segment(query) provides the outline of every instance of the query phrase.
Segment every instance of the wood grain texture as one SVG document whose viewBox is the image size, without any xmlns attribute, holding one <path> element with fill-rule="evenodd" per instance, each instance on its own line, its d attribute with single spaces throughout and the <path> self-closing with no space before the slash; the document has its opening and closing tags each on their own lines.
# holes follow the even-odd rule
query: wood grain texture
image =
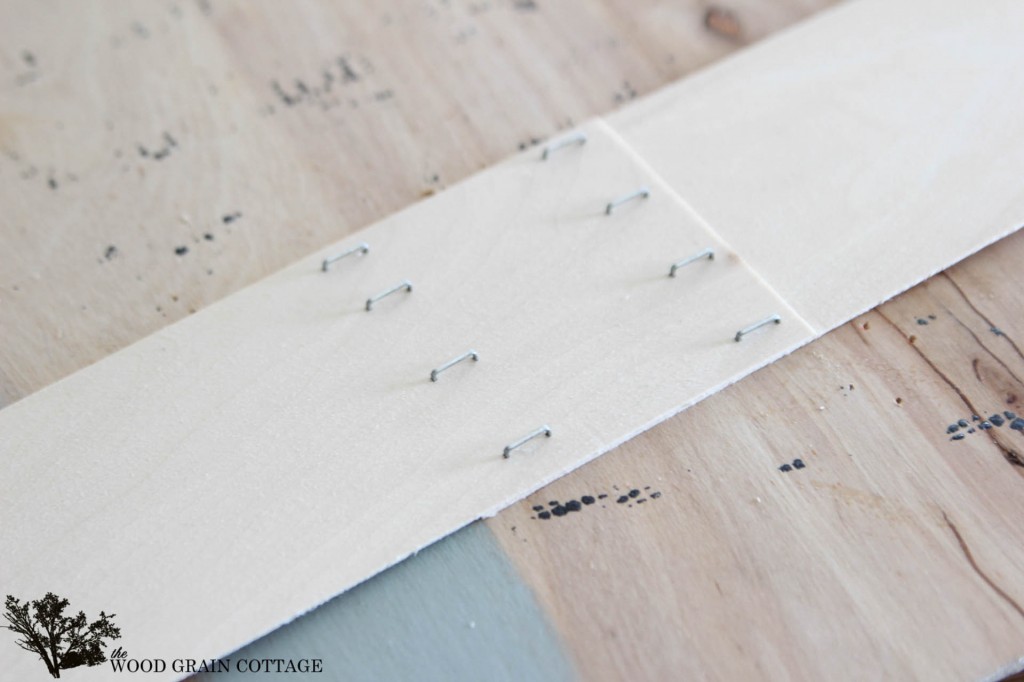
<svg viewBox="0 0 1024 682">
<path fill-rule="evenodd" d="M 316 104 L 309 106 L 308 110 L 301 110 L 299 106 L 279 107 L 268 118 L 290 111 L 288 137 L 299 140 L 301 148 L 293 157 L 303 159 L 316 155 L 319 172 L 326 176 L 327 193 L 336 193 L 337 210 L 305 222 L 308 216 L 300 211 L 308 206 L 291 204 L 276 214 L 268 199 L 266 206 L 257 200 L 255 209 L 248 210 L 244 203 L 261 194 L 277 198 L 276 182 L 281 170 L 245 157 L 255 155 L 248 148 L 261 148 L 270 139 L 263 134 L 274 126 L 261 130 L 259 135 L 247 136 L 237 149 L 226 156 L 239 156 L 237 170 L 231 176 L 243 179 L 244 201 L 236 201 L 231 195 L 238 191 L 233 182 L 223 183 L 231 188 L 217 187 L 210 196 L 225 197 L 213 210 L 206 209 L 201 228 L 195 216 L 203 210 L 198 200 L 191 211 L 185 211 L 192 228 L 172 210 L 166 214 L 172 224 L 176 219 L 184 230 L 167 239 L 166 224 L 159 220 L 152 225 L 137 225 L 114 214 L 106 215 L 107 206 L 97 207 L 84 226 L 70 218 L 94 201 L 86 192 L 55 209 L 63 218 L 46 217 L 44 212 L 39 218 L 20 218 L 10 224 L 18 231 L 18 239 L 13 239 L 14 230 L 3 230 L 4 236 L 12 237 L 12 244 L 5 243 L 5 253 L 20 256 L 0 263 L 0 273 L 13 263 L 26 262 L 33 265 L 18 273 L 19 295 L 31 290 L 34 297 L 15 317 L 5 317 L 0 325 L 5 329 L 5 343 L 7 342 L 6 329 L 21 329 L 22 321 L 34 324 L 33 319 L 44 319 L 45 333 L 5 347 L 5 363 L 10 348 L 10 356 L 19 353 L 10 371 L 13 379 L 3 382 L 4 388 L 14 382 L 27 387 L 12 389 L 9 395 L 13 399 L 113 349 L 157 328 L 168 320 L 188 314 L 189 310 L 221 297 L 224 294 L 331 240 L 349 230 L 408 202 L 421 194 L 449 183 L 479 166 L 488 165 L 529 137 L 544 137 L 565 123 L 561 118 L 563 112 L 554 110 L 559 106 L 580 106 L 580 118 L 615 103 L 615 99 L 631 97 L 630 90 L 646 91 L 649 88 L 632 82 L 628 89 L 620 85 L 621 92 L 610 93 L 601 90 L 598 81 L 585 81 L 593 75 L 581 72 L 578 79 L 559 83 L 557 88 L 546 88 L 545 91 L 554 90 L 569 103 L 559 101 L 538 115 L 531 98 L 522 95 L 533 91 L 519 80 L 524 69 L 531 69 L 531 59 L 524 57 L 518 64 L 495 67 L 496 56 L 503 53 L 496 47 L 511 39 L 503 32 L 515 25 L 511 22 L 489 21 L 485 31 L 464 35 L 461 31 L 448 34 L 442 28 L 432 38 L 431 47 L 438 46 L 443 50 L 454 49 L 452 45 L 471 45 L 483 35 L 488 41 L 487 48 L 474 52 L 471 59 L 440 61 L 448 73 L 447 89 L 468 93 L 456 101 L 436 102 L 429 108 L 435 125 L 425 126 L 415 144 L 408 141 L 402 145 L 401 154 L 391 151 L 390 141 L 362 133 L 371 127 L 380 125 L 382 118 L 388 120 L 389 132 L 407 123 L 393 123 L 380 115 L 379 108 L 363 114 L 354 114 L 356 111 L 366 112 L 370 108 L 362 105 L 345 112 L 344 125 L 351 127 L 343 137 L 336 120 L 317 125 L 319 115 Z M 303 21 L 297 21 L 287 35 L 278 37 L 277 30 L 265 27 L 280 19 L 266 12 L 258 20 L 249 23 L 247 10 L 232 8 L 233 12 L 220 13 L 230 6 L 213 4 L 217 33 L 230 33 L 231 49 L 247 49 L 250 54 L 247 58 L 257 58 L 262 54 L 259 41 L 246 34 L 246 27 L 261 32 L 260 40 L 276 40 L 275 58 L 284 59 L 285 67 L 275 73 L 288 86 L 288 79 L 292 77 L 291 55 L 301 51 L 308 56 L 304 63 L 314 66 L 308 72 L 317 73 L 317 67 L 334 59 L 326 55 L 337 30 L 345 25 L 359 25 L 362 14 L 350 10 L 342 19 L 336 19 L 325 37 L 314 36 L 309 26 L 334 13 L 303 4 Z M 716 46 L 715 39 L 701 33 L 697 27 L 701 12 L 693 11 L 683 19 L 673 11 L 664 9 L 664 4 L 658 12 L 646 11 L 645 32 L 639 31 L 624 10 L 600 12 L 603 16 L 594 24 L 609 31 L 621 32 L 622 40 L 633 45 L 627 48 L 637 57 L 631 62 L 633 69 L 651 74 L 650 87 L 656 85 L 662 72 L 655 57 L 646 57 L 667 43 L 640 44 L 659 31 L 674 40 L 677 26 L 695 33 L 695 41 Z M 54 197 L 49 189 L 46 164 L 66 153 L 74 145 L 42 142 L 47 136 L 59 140 L 67 134 L 66 141 L 75 137 L 65 133 L 42 130 L 44 123 L 36 122 L 29 129 L 40 129 L 33 141 L 18 147 L 21 152 L 49 149 L 50 160 L 36 166 L 36 174 L 31 173 L 32 166 L 15 164 L 0 169 L 4 178 L 16 181 L 4 184 L 12 195 L 24 193 L 40 205 Z M 986 266 L 963 276 L 993 284 L 992 288 L 970 302 L 982 311 L 982 314 L 999 323 L 1003 329 L 1013 329 L 1013 321 L 1002 314 L 1007 283 L 1013 281 L 1013 270 L 993 271 Z M 138 191 L 133 197 L 114 197 L 125 202 L 128 215 L 143 215 L 155 196 L 172 191 L 170 186 L 183 181 L 177 179 L 151 186 L 133 188 Z M 531 44 L 531 50 L 536 46 L 558 49 L 565 44 L 565 34 L 583 35 L 568 18 L 565 20 L 566 31 L 550 31 L 542 37 L 523 29 L 524 35 L 515 37 L 516 44 Z M 848 361 L 857 368 L 858 375 L 889 371 L 889 363 L 879 360 L 870 350 Z M 971 557 L 995 585 L 1013 597 L 1009 585 L 996 582 L 998 577 L 981 564 L 971 538 L 965 534 L 965 527 L 952 516 L 952 520 L 967 547 L 972 551 Z M 600 73 L 601 83 L 619 64 L 611 54 L 621 54 L 622 45 L 606 47 L 607 55 L 599 47 L 586 54 L 598 55 L 604 66 Z M 893 664 L 892 670 L 909 669 L 918 664 L 915 643 L 895 652 L 885 651 L 881 643 L 875 648 L 882 649 L 889 658 L 909 659 L 912 662 Z M 180 189 L 183 196 L 202 192 L 197 178 L 208 177 L 209 169 L 198 163 L 174 178 L 192 177 L 192 187 Z M 173 249 L 182 244 L 190 246 L 189 258 L 203 252 L 204 258 L 216 256 L 214 275 L 206 275 L 203 266 L 210 265 L 211 261 L 204 261 L 201 264 L 173 256 Z M 93 129 L 81 130 L 77 103 L 64 105 L 66 113 L 61 121 L 54 122 L 54 131 L 59 123 L 74 129 L 76 134 L 86 135 Z M 647 615 L 642 610 L 630 611 L 637 620 L 630 620 L 626 613 L 610 627 L 615 628 L 622 642 L 635 623 L 642 624 Z M 433 180 L 432 170 L 422 171 L 408 160 L 426 158 L 423 167 L 433 160 L 452 166 L 451 175 L 441 174 L 437 182 Z M 160 122 L 153 125 L 152 111 L 164 107 L 142 108 L 131 116 L 149 124 L 144 128 L 154 130 L 158 149 L 161 148 Z M 402 44 L 413 44 L 412 36 L 423 33 L 418 13 L 406 18 Z M 266 76 L 253 66 L 252 73 L 245 74 L 253 83 L 237 87 L 250 88 L 260 94 L 260 88 L 269 87 Z M 115 41 L 138 36 L 134 22 L 110 32 L 112 46 Z M 792 404 L 789 420 L 797 424 L 804 414 L 812 415 L 817 408 L 802 403 Z M 25 72 L 18 53 L 9 53 L 11 83 Z M 415 120 L 418 108 L 431 99 L 427 95 L 397 115 L 397 119 Z M 56 352 L 47 349 L 41 341 L 60 333 L 67 346 Z M 395 33 L 356 31 L 365 45 L 385 40 L 377 36 L 395 35 Z M 209 253 L 198 251 L 205 242 L 202 231 L 212 226 L 216 238 Z M 948 355 L 951 363 L 962 349 L 943 343 L 933 351 Z M 104 30 L 107 27 L 90 22 L 69 20 L 64 24 L 84 26 L 86 32 Z M 993 655 L 981 661 L 979 656 L 979 670 L 999 656 L 996 643 L 983 650 Z M 404 106 L 399 96 L 403 90 L 394 87 L 395 98 L 380 100 L 383 106 Z M 805 653 L 795 649 L 791 641 L 779 642 L 778 646 L 795 658 Z M 505 82 L 521 82 L 516 88 L 507 88 L 490 75 L 500 71 L 505 74 Z M 222 217 L 242 208 L 242 218 L 230 224 L 222 223 Z M 360 172 L 375 172 L 376 183 L 359 184 Z M 254 189 L 248 186 L 250 174 L 258 178 L 262 172 L 268 180 Z M 660 543 L 688 542 L 685 536 L 659 536 Z M 477 69 L 473 79 L 458 79 L 459 69 Z M 23 244 L 41 244 L 40 250 L 27 252 L 29 257 L 21 257 Z M 119 246 L 116 255 L 108 262 L 104 255 L 110 244 Z M 335 223 L 335 215 L 355 215 L 343 226 Z M 176 100 L 202 88 L 184 88 L 180 94 L 166 99 Z M 752 452 L 764 447 L 756 439 L 745 441 Z M 915 321 L 905 331 L 924 339 Z M 276 160 L 279 154 L 285 158 L 293 152 L 266 151 L 262 152 Z M 96 177 L 98 185 L 116 185 L 116 179 Z M 217 155 L 207 158 L 210 167 L 217 167 L 222 161 Z M 749 27 L 751 15 L 740 8 L 739 15 Z M 115 262 L 121 269 L 112 274 L 102 269 Z M 11 126 L 20 136 L 29 134 L 22 125 Z M 56 235 L 71 248 L 55 248 Z M 238 239 L 228 248 L 223 241 L 229 234 Z M 115 83 L 97 90 L 102 93 L 116 91 Z M 377 92 L 370 86 L 361 95 L 368 99 Z M 568 631 L 579 627 L 579 622 L 563 623 Z M 429 49 L 415 47 L 415 54 L 429 55 Z M 959 643 L 960 648 L 974 644 L 977 637 Z M 961 577 L 981 582 L 965 569 Z M 626 656 L 621 649 L 617 653 L 614 646 L 608 656 Z M 292 229 L 287 234 L 279 230 L 281 224 L 287 224 Z M 578 569 L 580 556 L 565 572 Z M 930 385 L 928 390 L 946 391 L 941 385 Z M 544 4 L 541 12 L 561 11 Z M 590 95 L 579 95 L 576 88 L 589 89 Z M 97 76 L 86 72 L 82 77 L 87 82 Z M 161 82 L 147 87 L 157 90 L 165 87 Z M 613 589 L 630 582 L 627 575 Z M 714 421 L 719 424 L 732 424 L 728 418 Z M 986 377 L 983 358 L 978 371 Z M 118 308 L 118 301 L 137 308 Z M 829 615 L 820 616 L 829 622 L 839 619 Z M 433 25 L 448 27 L 446 18 Z M 48 229 L 35 231 L 33 225 L 45 225 Z M 111 232 L 95 232 L 95 224 Z M 15 122 L 25 118 L 24 112 L 18 112 Z M 0 315 L 5 315 L 11 308 L 0 307 Z M 427 83 L 433 75 L 415 79 Z M 265 103 L 259 96 L 252 99 L 258 101 L 257 108 Z M 1006 254 L 1006 263 L 1012 263 L 1014 255 Z M 248 220 L 254 216 L 265 216 L 266 220 Z M 57 192 L 66 187 L 65 181 L 60 181 Z M 576 100 L 577 97 L 593 97 L 591 101 Z M 146 282 L 143 286 L 134 277 L 141 276 Z M 216 155 L 221 153 L 223 145 L 216 145 Z M 119 69 L 130 69 L 132 65 L 120 64 Z M 184 12 L 191 11 L 192 5 L 183 5 Z M 466 26 L 479 20 L 466 18 Z M 990 249 L 987 253 L 1003 253 L 1000 249 Z M 213 138 L 220 139 L 228 134 L 217 133 Z M 894 439 L 901 436 L 894 430 L 890 434 Z M 38 117 L 29 110 L 28 115 L 35 121 Z M 87 304 L 88 310 L 80 311 L 79 305 Z M 946 547 L 952 551 L 956 546 L 949 542 Z M 153 17 L 158 26 L 162 15 Z M 1009 628 L 1009 633 L 1019 635 L 1019 631 Z M 286 165 L 289 174 L 297 169 Z M 488 85 L 484 95 L 478 89 Z M 161 163 L 169 162 L 173 157 L 165 157 Z M 295 82 L 287 92 L 295 92 Z M 533 128 L 528 121 L 540 122 Z M 43 65 L 43 52 L 37 49 Z M 434 155 L 427 159 L 425 149 Z M 122 49 L 127 43 L 121 42 L 117 49 Z M 312 203 L 321 200 L 305 197 Z M 1006 500 L 1014 500 L 1006 491 Z M 471 15 L 467 8 L 463 18 Z M 193 114 L 195 117 L 203 116 L 203 112 Z M 29 174 L 23 181 L 20 174 Z M 358 217 L 365 211 L 366 219 Z M 17 39 L 7 44 L 17 45 Z M 879 351 L 884 356 L 888 348 Z M 76 174 L 80 182 L 83 174 Z M 5 295 L 5 303 L 12 300 Z M 575 642 L 583 641 L 583 634 Z M 689 613 L 684 605 L 682 612 Z M 416 87 L 415 84 L 400 87 Z"/>
<path fill-rule="evenodd" d="M 925 254 L 948 266 L 1024 223 L 1024 189 L 1019 180 L 1024 163 L 1024 117 L 1024 49 L 1017 29 L 1024 24 L 1024 6 L 1014 0 L 996 0 L 982 4 L 961 0 L 926 3 L 861 0 L 815 17 L 798 29 L 803 40 L 774 36 L 738 59 L 727 60 L 612 115 L 608 122 L 731 245 L 749 256 L 752 267 L 820 332 L 847 321 L 847 311 L 864 311 L 900 292 L 890 288 L 891 276 Z M 748 58 L 757 60 L 758 79 L 751 79 Z"/>
<path fill-rule="evenodd" d="M 992 679 L 1020 668 L 1024 657 L 1024 532 L 1021 528 L 1024 435 L 1003 412 L 1019 410 L 1024 392 L 1024 359 L 1019 346 L 1024 300 L 1015 291 L 1024 238 L 1018 233 L 646 433 L 488 521 L 555 622 L 585 679 L 918 679 L 941 680 Z M 612 495 L 575 513 L 540 521 L 533 509 L 601 493 Z M 614 500 L 634 487 L 642 494 L 620 505 Z M 799 458 L 807 467 L 782 473 L 778 468 Z M 963 418 L 969 426 L 947 430 Z"/>
<path fill-rule="evenodd" d="M 385 2 L 294 2 L 209 0 L 102 4 L 23 0 L 0 6 L 0 222 L 0 330 L 0 405 L 12 402 L 364 226 L 591 115 L 603 113 L 834 2 L 830 0 L 734 0 L 729 6 L 741 29 L 739 35 L 715 33 L 703 23 L 709 5 L 702 0 L 602 0 L 595 2 L 389 0 Z"/>
</svg>

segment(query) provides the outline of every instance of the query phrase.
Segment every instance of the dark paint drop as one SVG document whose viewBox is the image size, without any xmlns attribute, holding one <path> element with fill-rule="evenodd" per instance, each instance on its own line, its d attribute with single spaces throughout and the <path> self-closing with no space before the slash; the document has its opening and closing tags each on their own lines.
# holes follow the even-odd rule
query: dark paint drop
<svg viewBox="0 0 1024 682">
<path fill-rule="evenodd" d="M 801 469 L 806 467 L 805 463 L 801 460 L 803 459 L 795 459 L 792 464 L 795 469 Z"/>
<path fill-rule="evenodd" d="M 176 248 L 175 249 L 175 254 L 179 256 L 182 256 L 188 253 L 188 249 L 189 250 L 187 246 L 180 246 Z"/>
<path fill-rule="evenodd" d="M 595 497 L 588 495 L 584 495 L 586 496 L 582 496 L 581 501 L 584 505 L 590 505 L 595 503 Z"/>
</svg>

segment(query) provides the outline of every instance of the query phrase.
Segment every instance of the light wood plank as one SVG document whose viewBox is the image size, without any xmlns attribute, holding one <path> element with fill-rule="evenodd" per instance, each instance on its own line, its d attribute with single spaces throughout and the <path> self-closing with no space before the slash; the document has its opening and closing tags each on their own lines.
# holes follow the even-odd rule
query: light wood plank
<svg viewBox="0 0 1024 682">
<path fill-rule="evenodd" d="M 1024 188 L 1019 179 L 1024 163 L 1024 48 L 1017 29 L 1024 24 L 1024 5 L 1014 0 L 932 2 L 861 0 L 816 17 L 800 28 L 801 41 L 784 35 L 759 44 L 741 58 L 728 60 L 613 115 L 608 121 L 683 198 L 819 331 L 828 330 L 901 291 L 891 288 L 891 275 L 926 255 L 937 265 L 949 265 L 1024 224 Z M 756 59 L 758 78 L 752 80 L 750 65 Z M 936 271 L 917 273 L 922 280 Z"/>
</svg>

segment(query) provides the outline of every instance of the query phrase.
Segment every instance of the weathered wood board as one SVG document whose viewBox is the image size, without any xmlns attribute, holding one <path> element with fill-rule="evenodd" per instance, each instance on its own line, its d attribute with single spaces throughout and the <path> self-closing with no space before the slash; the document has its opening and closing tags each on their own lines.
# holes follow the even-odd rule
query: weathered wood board
<svg viewBox="0 0 1024 682">
<path fill-rule="evenodd" d="M 1024 331 L 1024 299 L 1015 291 L 1024 238 L 1018 233 L 666 422 L 488 521 L 556 624 L 584 679 L 900 679 L 967 680 L 995 679 L 1024 665 L 1024 531 L 1021 526 L 1024 432 L 1003 412 L 1022 409 L 1024 360 L 1017 340 Z M 611 496 L 576 512 L 539 520 L 534 505 L 546 510 L 598 493 Z M 797 459 L 807 466 L 782 473 L 778 468 Z"/>
<path fill-rule="evenodd" d="M 116 335 L 127 335 L 118 338 L 131 340 L 133 334 L 138 334 L 140 329 L 145 330 L 146 325 L 156 325 L 149 328 L 155 328 L 162 322 L 150 311 L 155 310 L 160 315 L 167 314 L 170 318 L 188 313 L 186 305 L 172 306 L 166 302 L 183 303 L 187 296 L 176 297 L 182 300 L 172 300 L 172 296 L 161 292 L 156 304 L 158 308 L 167 305 L 164 310 L 157 310 L 144 299 L 162 289 L 167 278 L 162 280 L 159 271 L 165 263 L 179 263 L 187 261 L 164 257 L 172 252 L 178 242 L 172 240 L 165 244 L 158 245 L 144 237 L 145 232 L 141 231 L 133 235 L 118 233 L 117 239 L 122 245 L 109 260 L 105 256 L 108 246 L 104 246 L 101 253 L 95 253 L 82 249 L 80 254 L 75 254 L 73 249 L 63 252 L 44 251 L 39 254 L 43 258 L 17 259 L 4 260 L 5 267 L 13 263 L 35 263 L 35 270 L 25 270 L 31 274 L 40 275 L 36 278 L 27 277 L 11 280 L 19 283 L 4 290 L 10 291 L 17 287 L 16 294 L 31 290 L 39 296 L 33 301 L 46 303 L 50 306 L 43 305 L 39 311 L 33 310 L 27 306 L 20 310 L 21 320 L 29 320 L 36 314 L 43 316 L 52 315 L 61 325 L 66 335 L 82 338 L 92 334 L 94 338 L 103 336 L 105 327 L 111 324 L 108 312 L 100 308 L 94 318 L 85 318 L 72 313 L 77 312 L 77 305 L 83 301 L 126 300 L 134 296 L 138 296 L 137 300 L 148 305 L 140 305 L 136 312 L 145 314 L 124 315 L 125 319 L 117 320 L 115 329 L 110 330 Z M 253 272 L 261 269 L 265 272 L 299 254 L 307 251 L 310 245 L 300 248 L 294 245 L 299 241 L 311 238 L 301 232 L 289 236 L 293 237 L 285 243 L 274 243 L 273 239 L 259 232 L 247 232 L 243 234 L 236 231 L 237 240 L 234 244 L 244 244 L 244 249 L 229 251 L 225 249 L 217 254 L 224 266 L 218 271 L 226 274 L 231 273 L 232 277 L 221 279 L 212 275 L 185 280 L 178 276 L 180 286 L 174 290 L 193 291 L 193 302 L 207 300 L 202 296 L 218 297 L 218 293 L 202 294 L 198 299 L 194 297 L 194 292 L 215 290 L 219 287 L 235 288 L 248 276 L 255 278 L 259 273 L 252 275 L 244 273 L 236 276 L 235 271 L 241 272 L 243 268 L 251 268 Z M 75 362 L 82 362 L 83 356 L 78 354 L 82 348 L 87 356 L 98 357 L 104 353 L 103 348 L 90 348 L 88 338 L 72 349 L 75 353 L 49 359 L 48 363 L 35 359 L 31 362 L 22 362 L 17 369 L 11 371 L 11 375 L 28 387 L 7 389 L 9 382 L 3 383 L 10 396 L 17 396 L 45 382 L 47 379 L 34 379 L 37 383 L 32 385 L 33 377 L 42 372 L 54 372 L 49 376 L 57 376 L 75 367 Z M 116 262 L 120 267 L 125 265 L 125 251 L 122 241 L 135 245 L 131 247 L 133 265 L 140 267 L 147 277 L 152 270 L 152 280 L 145 285 L 137 288 L 123 276 L 119 278 L 111 276 L 99 287 L 95 281 L 95 270 L 79 266 L 69 268 L 65 263 L 75 264 L 74 258 L 61 262 L 71 255 L 79 256 L 83 253 L 88 253 L 90 267 L 93 260 L 99 260 L 98 256 L 104 255 L 104 263 L 97 263 L 100 269 Z M 378 163 L 392 173 L 402 173 L 406 171 L 407 161 L 384 157 L 377 149 L 368 151 L 358 151 L 364 156 L 360 168 L 364 170 Z M 327 166 L 335 166 L 324 172 L 338 174 L 339 159 L 345 159 L 347 154 L 355 154 L 350 146 L 339 145 L 339 149 L 326 151 L 330 146 L 310 143 L 308 147 L 317 151 L 329 162 Z M 466 150 L 469 144 L 484 146 L 499 143 L 509 128 L 496 127 L 486 135 L 476 135 L 469 143 L 465 138 L 453 135 Z M 226 226 L 222 229 L 217 222 L 223 216 L 234 215 L 235 206 L 214 212 L 203 220 L 217 229 L 216 239 L 220 240 L 223 234 L 220 230 L 238 229 L 242 222 L 220 223 Z M 305 126 L 311 118 L 303 118 L 302 124 L 296 126 L 295 134 L 299 136 L 305 135 L 313 138 L 315 134 L 326 135 L 336 135 L 336 129 L 326 126 Z M 389 192 L 388 188 L 395 182 L 394 176 L 386 176 L 380 185 L 363 188 L 364 192 L 377 192 L 390 196 L 377 200 L 383 202 L 401 200 L 391 198 L 401 194 L 401 192 Z M 20 186 L 27 187 L 37 181 L 40 185 L 40 189 L 44 187 L 45 174 L 37 166 L 35 176 L 31 172 L 31 166 L 27 164 L 23 167 L 17 167 L 20 172 L 28 175 Z M 18 239 L 12 240 L 13 246 L 6 245 L 6 253 L 19 254 L 18 246 L 39 238 L 36 234 L 24 230 L 18 233 Z M 33 352 L 37 358 L 41 350 L 37 342 L 38 336 L 22 341 L 19 352 L 24 352 L 22 358 L 32 357 Z M 293 54 L 304 49 L 307 43 L 292 43 L 282 46 L 281 54 Z M 202 241 L 188 241 L 192 254 L 198 253 L 195 244 L 202 244 L 203 237 L 195 230 L 195 234 L 190 234 L 189 239 Z M 64 288 L 55 294 L 61 281 L 68 283 L 68 287 L 75 292 L 75 296 L 69 298 Z M 482 119 L 466 118 L 457 125 L 483 125 Z M 40 201 L 50 201 L 54 195 L 40 191 L 33 199 Z M 256 259 L 244 259 L 239 256 L 239 250 L 244 255 L 248 249 L 260 256 Z M 423 191 L 428 192 L 433 190 L 433 176 L 429 176 L 424 183 Z M 642 22 L 645 28 L 654 29 L 666 22 Z M 22 69 L 18 61 L 20 55 L 11 55 L 8 64 L 17 64 L 16 69 Z M 228 13 L 216 16 L 221 25 L 229 23 Z M 548 39 L 555 45 L 564 45 L 564 38 L 560 36 Z M 648 41 L 642 48 L 635 47 L 632 49 L 645 50 L 652 49 L 651 44 L 657 46 L 657 41 Z M 323 228 L 318 225 L 304 225 L 302 229 L 308 229 L 313 231 L 332 228 Z M 138 32 L 133 24 L 126 24 L 125 34 Z M 273 232 L 274 225 L 268 224 L 259 228 L 269 234 Z M 11 353 L 5 353 L 4 361 L 14 355 L 13 349 L 19 344 L 12 344 L 7 348 L 12 349 Z M 38 267 L 40 263 L 52 265 L 52 269 L 44 272 Z M 67 305 L 67 311 L 53 305 L 59 298 L 64 300 L 59 305 Z M 472 83 L 453 83 L 451 87 L 472 87 Z M 416 186 L 418 180 L 414 178 L 410 183 L 417 192 L 420 188 Z M 89 233 L 81 236 L 85 244 L 85 237 L 93 239 L 96 235 Z M 609 24 L 614 28 L 621 28 L 621 24 L 613 21 Z M 649 12 L 645 16 L 665 16 L 664 12 L 657 14 Z M 122 344 L 116 338 L 108 340 L 114 345 Z M 491 103 L 475 102 L 477 106 L 491 106 Z M 85 195 L 75 198 L 75 201 L 87 201 Z M 293 29 L 296 33 L 302 33 L 304 29 L 300 26 Z M 115 220 L 112 224 L 123 230 L 120 222 Z M 500 96 L 504 91 L 496 87 L 495 94 Z M 738 14 L 745 19 L 749 16 L 741 10 Z M 148 115 L 149 111 L 139 111 L 138 116 Z M 419 150 L 409 148 L 405 151 L 414 154 Z M 5 230 L 4 236 L 13 236 L 13 232 Z M 276 32 L 267 30 L 266 35 L 273 36 Z M 505 108 L 511 110 L 516 109 L 509 103 Z M 215 5 L 216 11 L 220 12 L 223 6 Z M 641 65 L 645 68 L 654 68 L 648 63 Z M 243 219 L 252 215 L 243 211 Z M 50 292 L 51 300 L 46 299 L 46 291 Z M 9 312 L 10 307 L 3 307 L 3 313 Z M 142 192 L 142 197 L 149 197 L 149 192 Z M 751 448 L 761 447 L 756 443 L 752 443 Z M 119 272 L 122 276 L 126 268 L 122 267 Z M 500 102 L 500 98 L 496 97 L 490 101 Z M 567 89 L 563 86 L 560 92 L 567 93 Z M 292 257 L 283 255 L 291 250 Z M 472 40 L 467 39 L 464 44 L 472 44 Z M 552 129 L 545 127 L 540 134 Z M 524 119 L 522 115 L 512 124 Z M 132 201 L 140 201 L 138 194 Z M 673 541 L 663 537 L 662 542 Z M 365 120 L 360 122 L 365 125 L 370 122 Z M 631 96 L 627 91 L 622 97 Z M 504 153 L 499 151 L 495 156 L 500 156 Z M 202 274 L 198 268 L 194 274 Z M 186 6 L 184 10 L 189 11 L 191 6 Z M 341 227 L 332 229 L 345 229 L 345 225 Z M 16 316 L 8 319 L 19 320 Z M 404 196 L 412 196 L 413 191 Z M 604 646 L 609 646 L 606 638 Z M 281 43 L 289 42 L 282 38 Z M 997 305 L 993 310 L 998 313 Z M 5 302 L 11 300 L 5 296 Z M 544 6 L 544 11 L 551 9 Z M 253 22 L 257 27 L 260 22 Z M 456 163 L 463 163 L 462 158 Z M 95 300 L 88 298 L 95 295 Z M 236 16 L 229 20 L 237 20 Z M 470 106 L 464 102 L 462 106 Z M 803 409 L 802 405 L 795 409 Z M 115 40 L 111 39 L 112 47 Z M 698 25 L 695 20 L 692 25 Z M 25 133 L 19 129 L 19 134 Z M 374 142 L 379 145 L 379 139 Z M 308 150 L 302 153 L 312 153 Z M 191 213 L 185 216 L 191 218 Z M 73 326 L 69 320 L 74 320 Z M 944 351 L 952 352 L 949 348 Z M 589 109 L 583 113 L 590 113 Z M 567 98 L 572 96 L 566 93 Z M 630 34 L 633 39 L 635 34 Z M 572 87 L 577 87 L 575 82 Z M 87 362 L 89 357 L 84 357 Z M 699 16 L 695 14 L 691 18 Z"/>
</svg>

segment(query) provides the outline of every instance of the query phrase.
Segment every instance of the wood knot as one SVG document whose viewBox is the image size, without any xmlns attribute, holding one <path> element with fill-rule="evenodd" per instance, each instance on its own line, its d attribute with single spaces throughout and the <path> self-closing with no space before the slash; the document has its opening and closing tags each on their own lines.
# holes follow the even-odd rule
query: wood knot
<svg viewBox="0 0 1024 682">
<path fill-rule="evenodd" d="M 727 9 L 712 5 L 708 8 L 704 17 L 704 24 L 707 29 L 713 33 L 723 38 L 733 41 L 738 41 L 742 33 L 742 26 L 736 14 Z"/>
</svg>

